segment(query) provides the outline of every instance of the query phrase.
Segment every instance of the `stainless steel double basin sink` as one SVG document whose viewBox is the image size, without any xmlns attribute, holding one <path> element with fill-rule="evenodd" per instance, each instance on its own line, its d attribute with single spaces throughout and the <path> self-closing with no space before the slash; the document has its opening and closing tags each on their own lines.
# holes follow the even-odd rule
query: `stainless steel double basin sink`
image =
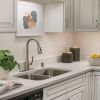
<svg viewBox="0 0 100 100">
<path fill-rule="evenodd" d="M 72 70 L 66 70 L 55 68 L 41 68 L 43 69 L 39 69 L 33 72 L 25 73 L 21 75 L 17 75 L 16 77 L 30 80 L 44 80 L 50 78 L 55 77 L 59 75 L 66 74 L 64 73 L 68 73 Z"/>
</svg>

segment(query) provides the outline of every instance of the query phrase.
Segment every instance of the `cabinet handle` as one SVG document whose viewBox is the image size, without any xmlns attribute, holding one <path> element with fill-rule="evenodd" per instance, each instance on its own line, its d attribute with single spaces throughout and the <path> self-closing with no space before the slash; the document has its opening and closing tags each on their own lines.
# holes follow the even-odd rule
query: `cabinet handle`
<svg viewBox="0 0 100 100">
<path fill-rule="evenodd" d="M 65 100 L 70 100 L 70 98 L 66 97 Z"/>
<path fill-rule="evenodd" d="M 67 99 L 70 100 L 70 98 Z"/>
<path fill-rule="evenodd" d="M 68 20 L 66 18 L 65 22 L 65 24 L 66 22 L 65 27 L 68 28 Z"/>
<path fill-rule="evenodd" d="M 96 20 L 96 29 L 98 26 L 98 20 Z"/>
</svg>

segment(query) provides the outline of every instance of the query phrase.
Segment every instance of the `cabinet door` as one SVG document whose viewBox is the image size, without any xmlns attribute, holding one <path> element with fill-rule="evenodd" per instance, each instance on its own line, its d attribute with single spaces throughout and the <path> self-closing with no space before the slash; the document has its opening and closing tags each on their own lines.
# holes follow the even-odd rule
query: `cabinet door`
<svg viewBox="0 0 100 100">
<path fill-rule="evenodd" d="M 58 3 L 54 3 L 46 4 L 45 7 L 45 20 L 44 18 L 45 22 L 44 20 L 45 24 L 45 32 L 63 32 L 64 30 L 64 20 L 63 22 L 64 18 L 62 17 L 64 17 L 63 13 L 64 15 L 63 11 L 64 7 L 64 3 L 62 2 Z"/>
<path fill-rule="evenodd" d="M 0 0 L 0 32 L 15 32 L 16 30 L 16 14 L 17 0 Z"/>
<path fill-rule="evenodd" d="M 85 84 L 86 82 L 85 87 L 85 91 L 86 97 L 85 95 L 86 99 L 87 100 L 92 100 L 92 98 L 93 94 L 92 96 L 93 91 L 92 93 L 93 87 L 93 74 L 94 73 L 90 72 L 86 74 L 86 80 Z"/>
<path fill-rule="evenodd" d="M 60 96 L 54 99 L 51 100 L 85 100 L 84 96 L 85 98 L 84 91 L 84 86 L 73 90 L 70 92 Z"/>
<path fill-rule="evenodd" d="M 74 30 L 77 31 L 97 31 L 98 16 L 98 3 L 99 5 L 98 0 L 74 0 Z"/>
<path fill-rule="evenodd" d="M 64 7 L 65 8 L 64 13 L 64 18 L 65 16 L 64 21 L 64 30 L 65 32 L 69 32 L 73 31 L 73 13 L 74 15 L 73 10 L 73 0 L 65 0 Z"/>
<path fill-rule="evenodd" d="M 83 91 L 82 89 L 85 89 L 83 88 L 85 84 L 84 82 L 85 80 L 85 75 L 84 74 L 82 75 L 78 75 L 80 76 L 64 81 L 60 82 L 51 86 L 44 88 L 43 91 L 44 95 L 43 96 L 43 100 L 53 100 L 55 98 L 59 98 L 57 97 L 61 98 L 59 97 L 69 92 L 70 91 L 75 91 L 76 92 L 78 88 L 79 88 L 80 91 L 82 90 Z M 79 87 L 81 87 L 80 89 Z"/>
<path fill-rule="evenodd" d="M 68 99 L 66 100 L 85 100 L 84 90 L 84 86 L 79 88 L 78 88 L 74 90 L 73 91 L 68 93 L 67 96 Z"/>
<path fill-rule="evenodd" d="M 100 72 L 96 72 L 94 75 L 94 98 L 91 100 L 100 100 Z"/>
</svg>

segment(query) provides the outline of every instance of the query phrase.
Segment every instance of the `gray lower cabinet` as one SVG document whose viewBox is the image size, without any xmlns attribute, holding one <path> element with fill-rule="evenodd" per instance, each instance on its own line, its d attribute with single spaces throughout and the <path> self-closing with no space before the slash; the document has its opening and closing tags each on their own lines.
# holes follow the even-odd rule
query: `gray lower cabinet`
<svg viewBox="0 0 100 100">
<path fill-rule="evenodd" d="M 93 88 L 94 92 L 93 99 L 91 100 L 100 100 L 100 72 L 94 72 L 93 74 L 93 78 L 94 82 L 93 80 L 94 86 L 94 90 Z"/>
<path fill-rule="evenodd" d="M 85 100 L 85 94 L 84 96 L 85 92 L 85 87 L 83 86 L 81 87 L 80 87 L 68 93 L 67 92 L 67 96 L 68 100 Z"/>
<path fill-rule="evenodd" d="M 0 0 L 0 32 L 16 32 L 16 19 L 17 17 L 16 18 L 17 12 L 16 13 L 17 8 L 17 0 Z"/>
<path fill-rule="evenodd" d="M 93 91 L 92 93 L 93 89 L 93 72 L 88 72 L 90 73 L 86 73 L 86 77 L 85 86 L 85 96 L 86 98 L 84 99 L 88 100 L 92 100 L 92 95 Z"/>
<path fill-rule="evenodd" d="M 85 73 L 81 75 L 79 75 L 70 79 L 65 80 L 61 82 L 59 82 L 57 83 L 44 88 L 43 91 L 41 91 L 38 93 L 42 92 L 41 95 L 42 93 L 44 94 L 40 96 L 44 98 L 41 100 L 100 100 L 100 72 L 94 72 L 90 71 L 92 72 Z M 37 100 L 34 95 L 35 95 L 34 92 L 30 92 L 32 93 L 29 93 L 19 96 L 15 98 L 9 99 L 10 100 L 32 100 L 30 99 L 35 100 L 35 99 Z"/>
<path fill-rule="evenodd" d="M 74 90 L 63 95 L 54 99 L 51 100 L 84 100 L 84 96 L 85 98 L 84 93 L 84 86 L 80 87 Z"/>
<path fill-rule="evenodd" d="M 60 83 L 58 83 L 54 85 L 50 86 L 46 88 L 44 88 L 44 95 L 43 100 L 86 100 L 85 97 L 86 97 L 85 94 L 85 74 L 84 74 L 82 75 L 81 75 L 77 77 L 64 81 Z"/>
</svg>

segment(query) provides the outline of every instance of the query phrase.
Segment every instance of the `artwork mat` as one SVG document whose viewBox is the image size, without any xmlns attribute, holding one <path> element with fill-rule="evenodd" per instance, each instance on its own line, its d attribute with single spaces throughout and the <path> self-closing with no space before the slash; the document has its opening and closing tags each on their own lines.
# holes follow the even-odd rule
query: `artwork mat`
<svg viewBox="0 0 100 100">
<path fill-rule="evenodd" d="M 42 15 L 43 11 L 42 13 L 43 6 L 39 4 L 30 2 L 23 1 L 19 1 L 18 4 L 18 11 L 17 26 L 17 32 L 16 36 L 20 37 L 29 36 L 40 36 L 43 31 L 43 23 L 42 21 L 43 19 Z M 25 14 L 25 12 L 31 12 L 33 10 L 37 12 L 37 27 L 36 25 L 35 29 L 24 29 L 23 24 L 23 17 Z"/>
</svg>

